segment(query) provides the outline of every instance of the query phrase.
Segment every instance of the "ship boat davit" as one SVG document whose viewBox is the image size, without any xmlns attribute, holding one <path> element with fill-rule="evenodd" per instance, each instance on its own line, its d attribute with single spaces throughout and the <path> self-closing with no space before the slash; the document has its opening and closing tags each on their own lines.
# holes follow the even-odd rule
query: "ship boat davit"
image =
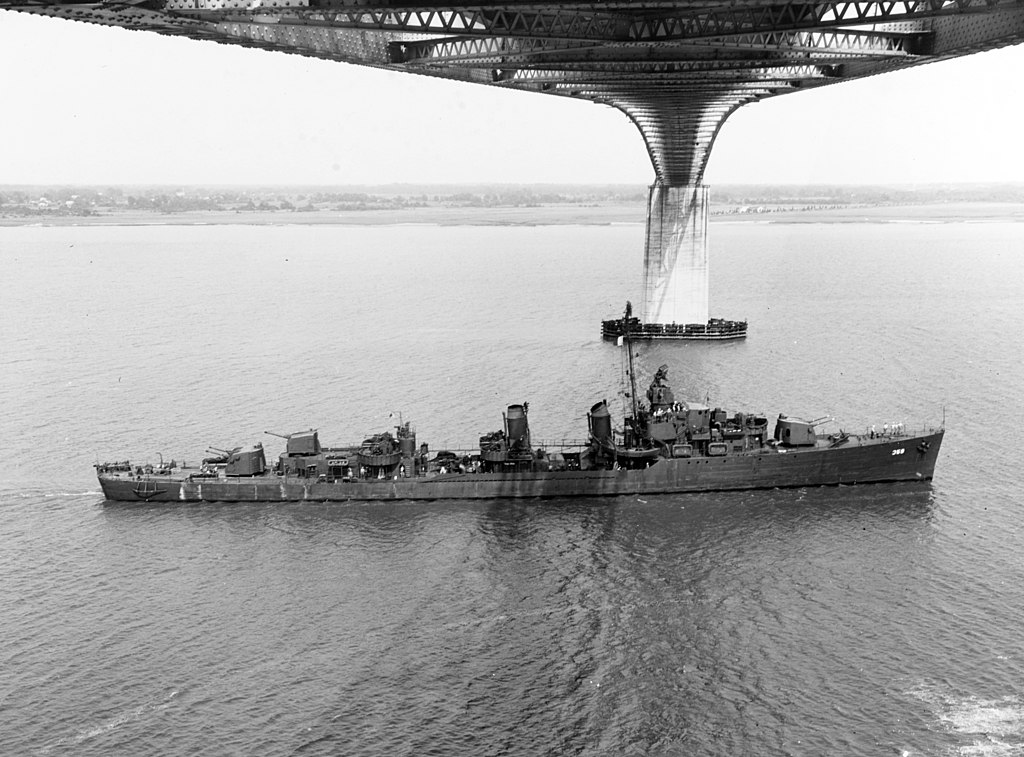
<svg viewBox="0 0 1024 757">
<path fill-rule="evenodd" d="M 407 422 L 355 444 L 333 447 L 322 446 L 316 429 L 285 435 L 286 449 L 269 467 L 262 444 L 219 451 L 194 466 L 173 462 L 138 466 L 128 461 L 96 464 L 99 483 L 107 500 L 141 502 L 253 502 L 475 499 L 644 495 L 932 480 L 945 429 L 941 427 L 911 434 L 900 424 L 885 425 L 882 431 L 819 433 L 821 419 L 809 421 L 779 414 L 770 433 L 765 415 L 728 412 L 705 404 L 677 399 L 668 383 L 668 366 L 660 366 L 647 390 L 645 403 L 637 397 L 632 347 L 629 351 L 630 406 L 620 428 L 615 430 L 606 400 L 590 407 L 586 439 L 535 445 L 530 435 L 528 403 L 508 405 L 501 429 L 481 436 L 473 449 L 432 453 Z"/>
</svg>

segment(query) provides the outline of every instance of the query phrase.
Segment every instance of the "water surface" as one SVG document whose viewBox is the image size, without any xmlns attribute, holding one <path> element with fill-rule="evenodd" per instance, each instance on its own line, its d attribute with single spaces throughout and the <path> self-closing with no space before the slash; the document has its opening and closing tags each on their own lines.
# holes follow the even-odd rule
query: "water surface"
<svg viewBox="0 0 1024 757">
<path fill-rule="evenodd" d="M 191 505 L 104 504 L 90 466 L 98 459 L 199 458 L 206 449 L 261 441 L 276 455 L 280 441 L 262 434 L 318 427 L 325 442 L 349 442 L 387 428 L 400 412 L 436 450 L 499 428 L 505 404 L 529 400 L 535 437 L 579 437 L 590 405 L 603 397 L 619 408 L 621 351 L 599 340 L 598 328 L 639 286 L 643 227 L 92 227 L 0 229 L 0 502 L 5 518 L 0 534 L 0 709 L 0 752 L 14 754 L 550 755 L 814 754 L 1013 755 L 1024 751 L 1020 454 L 1013 437 L 1024 384 L 1020 304 L 1024 299 L 1024 225 L 1005 223 L 787 225 L 714 223 L 712 229 L 712 315 L 751 320 L 750 337 L 740 344 L 661 344 L 641 351 L 647 372 L 666 362 L 677 393 L 737 410 L 835 417 L 850 431 L 899 420 L 912 427 L 945 419 L 948 431 L 933 483 L 618 499 L 377 504 Z"/>
</svg>

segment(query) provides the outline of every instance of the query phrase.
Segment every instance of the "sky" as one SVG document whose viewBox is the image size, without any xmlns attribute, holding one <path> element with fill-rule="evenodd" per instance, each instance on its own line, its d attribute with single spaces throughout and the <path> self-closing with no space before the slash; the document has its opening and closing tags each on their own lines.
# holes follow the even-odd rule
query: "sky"
<svg viewBox="0 0 1024 757">
<path fill-rule="evenodd" d="M 251 49 L 0 11 L 0 184 L 321 185 L 415 183 L 651 183 L 654 174 L 639 132 L 620 111 L 586 102 L 349 65 Z M 973 182 L 1024 182 L 1024 99 L 1020 98 L 1024 45 L 761 101 L 738 110 L 722 127 L 705 174 L 706 184 L 788 183 L 913 184 Z"/>
</svg>

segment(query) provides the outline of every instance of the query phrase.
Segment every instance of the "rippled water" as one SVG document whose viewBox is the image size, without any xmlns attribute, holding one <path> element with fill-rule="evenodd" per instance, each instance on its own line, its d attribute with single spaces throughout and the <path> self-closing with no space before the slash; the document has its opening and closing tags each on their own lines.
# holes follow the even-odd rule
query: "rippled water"
<svg viewBox="0 0 1024 757">
<path fill-rule="evenodd" d="M 529 400 L 536 437 L 579 436 L 590 403 L 617 396 L 621 352 L 597 338 L 598 320 L 615 315 L 639 284 L 642 226 L 512 228 L 196 227 L 0 228 L 0 508 L 0 754 L 151 754 L 1018 755 L 1024 752 L 1020 449 L 1014 438 L 1024 385 L 1020 306 L 1024 298 L 1024 224 L 763 225 L 713 223 L 713 315 L 751 319 L 749 339 L 739 344 L 661 345 L 645 350 L 644 365 L 670 364 L 677 391 L 740 410 L 838 416 L 848 429 L 899 420 L 912 427 L 945 418 L 949 430 L 933 483 L 588 501 L 159 506 L 103 504 L 90 465 L 97 459 L 199 457 L 207 447 L 276 441 L 261 432 L 317 427 L 326 441 L 345 443 L 386 427 L 400 411 L 436 449 L 498 428 L 505 403 Z"/>
</svg>

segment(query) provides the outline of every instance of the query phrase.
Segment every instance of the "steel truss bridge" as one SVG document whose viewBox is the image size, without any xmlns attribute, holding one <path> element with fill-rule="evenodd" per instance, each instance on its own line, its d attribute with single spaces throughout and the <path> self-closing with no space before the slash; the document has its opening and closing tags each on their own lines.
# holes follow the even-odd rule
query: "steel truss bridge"
<svg viewBox="0 0 1024 757">
<path fill-rule="evenodd" d="M 636 124 L 645 140 L 659 185 L 699 185 L 714 140 L 724 120 L 740 106 L 760 99 L 1013 44 L 1024 41 L 1024 2 L 1020 0 L 876 0 L 829 2 L 767 2 L 763 0 L 598 0 L 546 3 L 515 1 L 435 4 L 405 0 L 107 0 L 95 1 L 0 0 L 0 8 L 328 59 L 338 61 L 588 100 L 620 109 Z"/>
<path fill-rule="evenodd" d="M 776 0 L 582 0 L 542 3 L 524 0 L 433 3 L 403 0 L 0 0 L 0 8 L 328 59 L 336 61 L 592 101 L 619 109 L 635 123 L 644 139 L 656 174 L 649 201 L 641 318 L 646 322 L 704 323 L 708 320 L 707 190 L 700 185 L 713 142 L 726 118 L 742 105 L 764 98 L 1024 42 L 1024 0 Z"/>
</svg>

